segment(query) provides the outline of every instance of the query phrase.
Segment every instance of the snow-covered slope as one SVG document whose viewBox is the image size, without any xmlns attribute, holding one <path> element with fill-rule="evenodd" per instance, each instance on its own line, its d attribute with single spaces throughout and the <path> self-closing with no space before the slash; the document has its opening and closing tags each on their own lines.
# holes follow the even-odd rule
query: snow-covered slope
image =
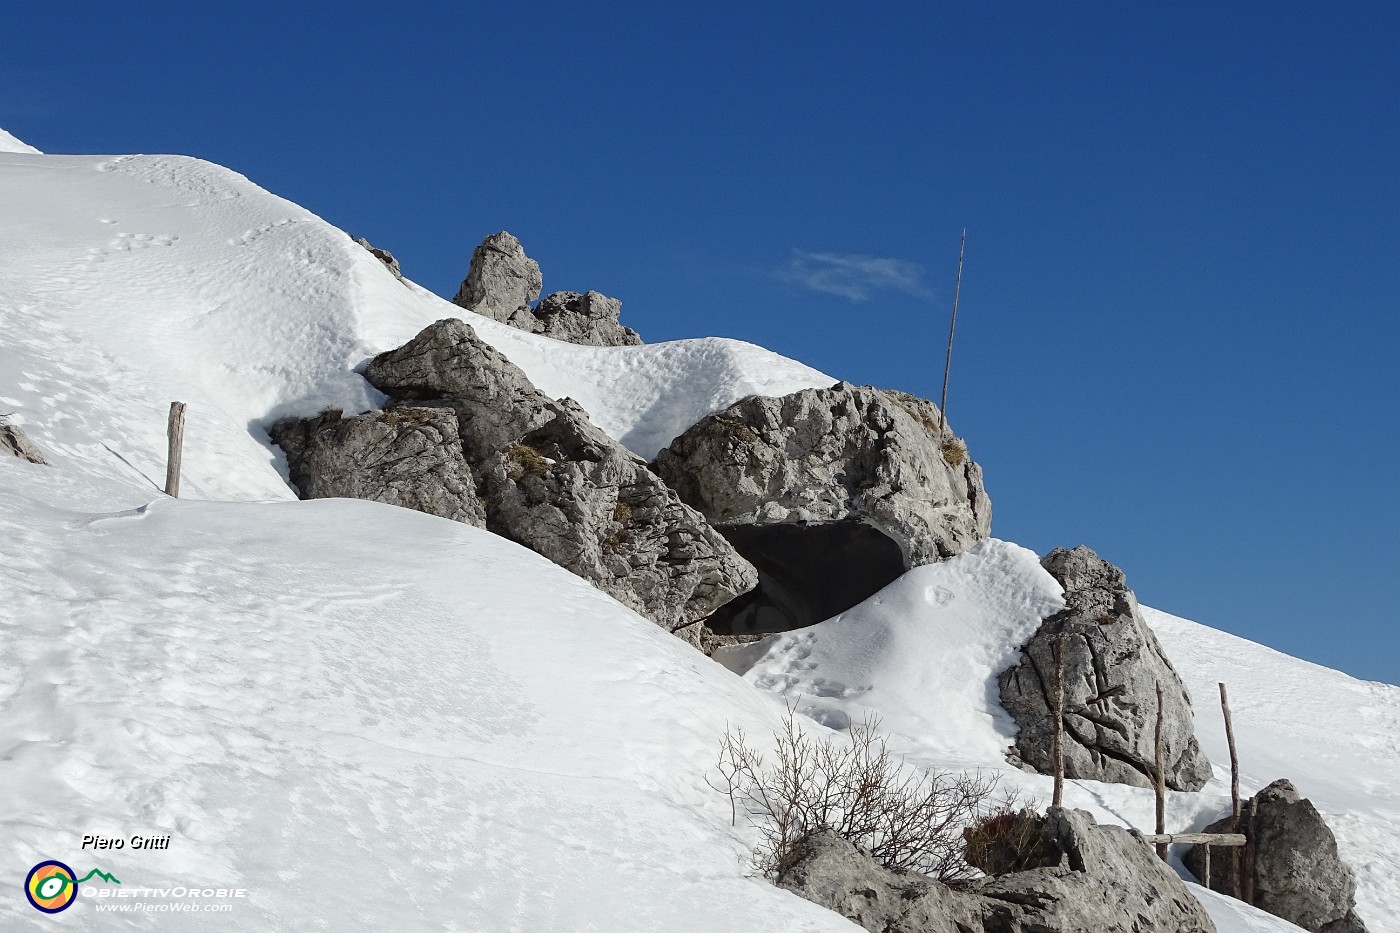
<svg viewBox="0 0 1400 933">
<path fill-rule="evenodd" d="M 5 130 L 0 127 L 0 152 L 9 153 L 39 154 L 39 150 L 21 141 Z"/>
<path fill-rule="evenodd" d="M 790 694 L 830 726 L 868 709 L 881 712 L 910 759 L 941 766 L 1000 768 L 1011 725 L 997 705 L 991 678 L 1042 614 L 1058 606 L 1059 590 L 1023 548 L 993 541 L 954 561 L 913 572 L 845 616 L 786 639 L 742 680 L 535 554 L 477 529 L 369 502 L 293 500 L 260 427 L 280 415 L 377 401 L 352 367 L 442 316 L 463 315 L 550 394 L 574 396 L 612 434 L 646 456 L 702 415 L 752 392 L 777 394 L 834 380 L 754 346 L 716 338 L 609 350 L 561 344 L 478 318 L 392 276 L 340 231 L 228 170 L 179 156 L 46 157 L 0 151 L 0 410 L 25 428 L 51 461 L 46 468 L 0 457 L 0 872 L 12 880 L 0 903 L 0 930 L 52 927 L 17 894 L 25 871 L 44 857 L 113 873 L 127 890 L 177 885 L 244 888 L 228 915 L 99 916 L 100 897 L 84 898 L 57 921 L 79 929 L 394 930 L 854 930 L 849 923 L 747 875 L 745 831 L 703 779 L 727 724 L 766 734 Z M 1198 698 L 1205 745 L 1218 762 L 1209 697 L 1217 676 L 1233 686 L 1249 789 L 1287 773 L 1336 820 L 1345 852 L 1362 875 L 1362 912 L 1375 931 L 1396 933 L 1394 734 L 1396 689 L 1357 682 L 1167 616 L 1150 617 Z M 190 403 L 183 500 L 160 497 L 166 407 L 175 398 Z M 1147 825 L 1151 800 L 1137 790 L 1079 782 L 1069 798 L 1102 818 Z M 168 851 L 83 852 L 82 835 L 170 835 Z M 1290 929 L 1253 911 L 1203 894 L 1223 931 Z M 1173 823 L 1200 825 L 1222 808 L 1218 783 L 1205 794 L 1173 796 Z M 1011 771 L 1007 779 L 1041 791 L 1041 779 Z"/>
<path fill-rule="evenodd" d="M 1050 779 L 1007 768 L 1002 755 L 1015 738 L 1015 724 L 999 706 L 996 674 L 1007 667 L 1043 617 L 1062 607 L 1061 589 L 1030 550 L 991 539 L 947 562 L 915 569 L 857 607 L 819 625 L 720 653 L 720 659 L 760 689 L 774 692 L 816 720 L 837 727 L 872 715 L 880 717 L 896 748 L 914 762 L 928 766 L 997 769 L 1007 783 L 1043 802 L 1050 798 Z M 1144 615 L 1186 682 L 1195 702 L 1198 736 L 1217 771 L 1202 793 L 1169 793 L 1168 825 L 1180 832 L 1198 830 L 1229 812 L 1229 760 L 1216 684 L 1228 683 L 1241 763 L 1243 793 L 1252 794 L 1277 778 L 1287 777 L 1319 808 L 1335 831 L 1342 854 L 1359 876 L 1358 911 L 1374 933 L 1399 930 L 1400 794 L 1400 687 L 1361 681 L 1201 625 L 1144 607 Z M 1153 831 L 1154 795 L 1146 789 L 1088 781 L 1070 781 L 1065 803 L 1094 812 L 1098 819 Z"/>
<path fill-rule="evenodd" d="M 604 930 L 848 930 L 845 921 L 744 874 L 740 842 L 729 826 L 728 806 L 703 781 L 727 722 L 768 731 L 772 706 L 703 656 L 545 559 L 487 532 L 393 507 L 345 500 L 264 504 L 158 500 L 143 508 L 100 514 L 48 504 L 63 497 L 41 467 L 0 460 L 0 632 L 0 870 L 7 880 L 0 902 L 0 930 L 51 929 L 54 921 L 30 908 L 18 892 L 27 868 L 47 858 L 113 873 L 126 889 L 189 886 L 246 889 L 221 928 L 243 930 Z M 167 851 L 83 852 L 84 834 L 172 836 Z M 149 929 L 150 917 L 126 918 L 125 926 L 94 908 L 95 897 L 62 915 L 68 929 Z M 202 928 L 200 914 L 162 915 L 160 929 Z"/>
<path fill-rule="evenodd" d="M 311 414 L 331 405 L 361 411 L 379 400 L 352 368 L 380 350 L 400 345 L 436 318 L 463 316 L 550 395 L 574 397 L 604 429 L 646 458 L 703 415 L 751 393 L 779 394 L 835 381 L 819 372 L 742 341 L 710 338 L 633 348 L 585 348 L 528 334 L 464 311 L 416 286 L 404 286 L 344 233 L 223 167 L 178 156 L 83 157 L 0 154 L 0 406 L 17 412 L 39 444 L 86 477 L 144 494 L 162 468 L 164 411 L 177 398 L 190 404 L 185 467 L 188 494 L 223 499 L 286 498 L 290 495 L 259 427 L 287 413 Z"/>
</svg>

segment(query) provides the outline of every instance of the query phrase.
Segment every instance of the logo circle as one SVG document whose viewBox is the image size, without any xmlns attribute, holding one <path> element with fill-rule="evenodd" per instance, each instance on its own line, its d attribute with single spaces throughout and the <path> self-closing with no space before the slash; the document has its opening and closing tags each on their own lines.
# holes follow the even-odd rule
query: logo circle
<svg viewBox="0 0 1400 933">
<path fill-rule="evenodd" d="M 45 913 L 57 913 L 71 906 L 77 895 L 76 874 L 68 865 L 55 860 L 47 860 L 34 866 L 27 875 L 24 887 L 27 899 L 34 908 Z"/>
</svg>

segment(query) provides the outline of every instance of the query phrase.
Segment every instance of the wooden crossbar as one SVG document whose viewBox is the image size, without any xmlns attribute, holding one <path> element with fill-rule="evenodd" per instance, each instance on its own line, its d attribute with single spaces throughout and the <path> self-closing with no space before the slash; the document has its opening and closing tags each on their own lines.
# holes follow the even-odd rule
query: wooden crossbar
<svg viewBox="0 0 1400 933">
<path fill-rule="evenodd" d="M 1178 834 L 1142 834 L 1142 838 L 1150 844 L 1172 844 L 1177 843 L 1219 846 L 1244 846 L 1247 838 L 1242 834 L 1218 833 L 1180 833 Z"/>
</svg>

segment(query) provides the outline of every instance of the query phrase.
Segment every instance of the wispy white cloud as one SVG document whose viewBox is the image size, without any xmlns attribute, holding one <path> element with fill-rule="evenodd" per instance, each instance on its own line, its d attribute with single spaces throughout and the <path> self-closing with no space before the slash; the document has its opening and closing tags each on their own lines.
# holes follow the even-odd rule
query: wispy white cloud
<svg viewBox="0 0 1400 933">
<path fill-rule="evenodd" d="M 866 302 L 880 292 L 895 292 L 919 298 L 930 298 L 930 290 L 923 280 L 924 271 L 922 265 L 906 260 L 853 253 L 812 252 L 794 249 L 791 258 L 776 273 L 778 278 L 790 284 L 816 292 L 843 297 L 853 302 Z"/>
</svg>

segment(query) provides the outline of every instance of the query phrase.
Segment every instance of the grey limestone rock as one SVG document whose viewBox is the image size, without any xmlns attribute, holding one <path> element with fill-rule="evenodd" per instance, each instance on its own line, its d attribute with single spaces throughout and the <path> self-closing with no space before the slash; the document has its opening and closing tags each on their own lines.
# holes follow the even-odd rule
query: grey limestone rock
<svg viewBox="0 0 1400 933">
<path fill-rule="evenodd" d="M 503 231 L 487 237 L 473 252 L 468 274 L 453 301 L 459 306 L 502 322 L 510 323 L 512 316 L 523 310 L 528 314 L 529 305 L 537 299 L 542 289 L 543 279 L 538 263 L 526 255 L 519 241 L 510 233 Z"/>
<path fill-rule="evenodd" d="M 540 301 L 530 314 L 531 321 L 513 319 L 511 323 L 553 338 L 580 344 L 598 346 L 635 346 L 643 343 L 637 332 L 619 323 L 621 301 L 594 291 L 583 293 L 565 291 L 552 293 Z"/>
<path fill-rule="evenodd" d="M 945 885 L 924 876 L 895 874 L 876 864 L 869 854 L 852 843 L 831 834 L 812 836 L 798 844 L 793 863 L 777 880 L 777 885 L 837 913 L 872 933 L 961 933 L 956 920 L 962 911 L 956 901 L 973 901 L 972 897 L 955 893 Z"/>
<path fill-rule="evenodd" d="M 621 301 L 592 290 L 584 293 L 565 291 L 552 293 L 531 309 L 531 304 L 541 293 L 543 280 L 538 264 L 527 256 L 517 238 L 504 231 L 488 237 L 474 250 L 468 275 L 453 301 L 458 305 L 525 331 L 573 343 L 596 346 L 641 346 L 642 341 L 637 332 L 619 323 Z"/>
<path fill-rule="evenodd" d="M 377 248 L 370 244 L 366 238 L 355 238 L 354 241 L 380 261 L 393 276 L 401 282 L 404 280 L 399 264 L 391 252 Z"/>
<path fill-rule="evenodd" d="M 386 394 L 405 403 L 432 398 L 456 411 L 463 454 L 473 468 L 486 508 L 488 529 L 523 544 L 587 580 L 660 625 L 683 635 L 723 604 L 756 586 L 756 571 L 697 512 L 685 504 L 645 464 L 595 426 L 573 400 L 552 400 L 535 389 L 521 370 L 477 337 L 468 324 L 454 319 L 434 323 L 403 347 L 377 356 L 365 368 L 365 378 Z"/>
<path fill-rule="evenodd" d="M 721 526 L 861 521 L 884 533 L 899 546 L 908 567 L 925 564 L 960 553 L 990 533 L 990 508 L 977 465 L 966 459 L 955 467 L 943 457 L 937 433 L 937 410 L 932 404 L 903 393 L 839 383 L 827 389 L 807 389 L 779 398 L 751 396 L 722 411 L 709 415 L 671 442 L 656 458 L 657 471 L 689 502 Z"/>
<path fill-rule="evenodd" d="M 1193 791 L 1203 787 L 1212 770 L 1195 737 L 1194 718 L 1189 694 L 1142 615 L 1122 571 L 1083 546 L 1070 550 L 1056 549 L 1041 563 L 1065 588 L 1066 609 L 1046 619 L 1022 650 L 1020 659 L 998 677 L 1002 704 L 1019 726 L 1015 749 L 1022 762 L 1043 773 L 1053 772 L 1054 644 L 1062 638 L 1065 674 L 1065 773 L 1070 777 L 1151 787 L 1155 761 L 1156 691 L 1160 684 L 1164 695 L 1163 736 L 1166 782 L 1172 789 Z"/>
<path fill-rule="evenodd" d="M 875 864 L 866 853 L 832 835 L 807 840 L 777 884 L 839 913 L 873 933 L 1143 933 L 1160 930 L 1175 933 L 1215 933 L 1211 919 L 1182 883 L 1141 838 L 1120 827 L 1097 826 L 1088 812 L 1052 809 L 1041 822 L 1037 846 L 1056 854 L 1054 863 L 949 887 L 927 877 L 893 874 Z"/>
<path fill-rule="evenodd" d="M 658 454 L 653 467 L 682 498 L 705 515 L 758 567 L 763 583 L 755 597 L 729 608 L 731 617 L 717 622 L 719 634 L 783 630 L 813 624 L 853 606 L 912 567 L 958 554 L 990 534 L 991 508 L 978 466 L 959 448 L 944 455 L 936 405 L 903 393 L 839 383 L 827 389 L 808 389 L 779 398 L 752 396 L 697 422 Z"/>
<path fill-rule="evenodd" d="M 472 473 L 462 454 L 455 413 L 449 409 L 426 407 L 400 407 L 345 418 L 340 411 L 329 411 L 309 419 L 281 419 L 270 429 L 271 438 L 286 452 L 290 477 L 303 499 L 339 497 L 365 499 L 413 509 L 480 527 L 486 527 L 484 508 L 478 498 Z"/>
<path fill-rule="evenodd" d="M 1239 826 L 1230 815 L 1203 830 L 1212 833 L 1248 832 L 1254 844 L 1254 906 L 1314 933 L 1365 933 L 1366 927 L 1355 911 L 1356 882 L 1352 871 L 1340 858 L 1334 835 L 1313 804 L 1301 796 L 1289 780 L 1281 779 L 1270 784 L 1244 805 Z M 1232 891 L 1233 850 L 1213 849 L 1210 888 L 1228 893 Z M 1193 846 L 1182 861 L 1199 878 L 1205 870 L 1200 846 Z"/>
<path fill-rule="evenodd" d="M 0 450 L 28 462 L 41 465 L 47 463 L 42 454 L 19 425 L 13 424 L 0 417 Z"/>
</svg>

